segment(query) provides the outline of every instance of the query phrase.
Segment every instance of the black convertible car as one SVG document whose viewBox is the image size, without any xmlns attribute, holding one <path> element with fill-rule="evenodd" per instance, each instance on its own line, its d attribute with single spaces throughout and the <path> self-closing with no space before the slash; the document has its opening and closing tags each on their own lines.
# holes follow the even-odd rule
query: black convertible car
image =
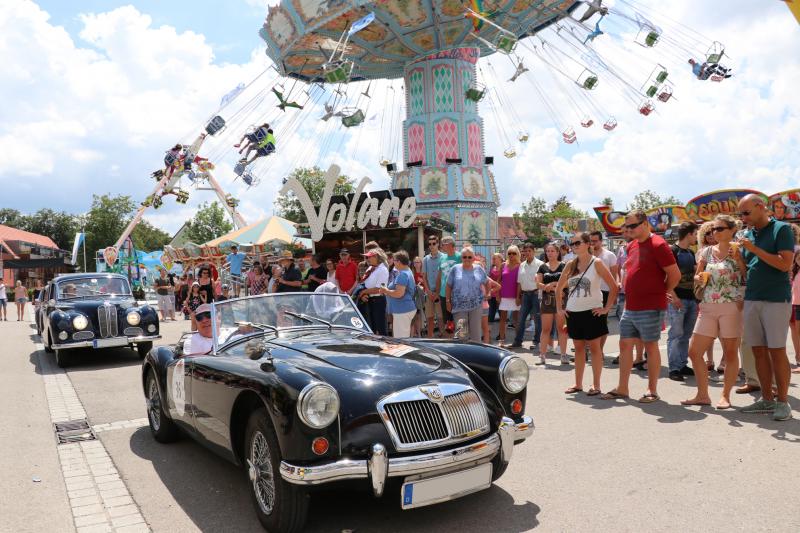
<svg viewBox="0 0 800 533">
<path fill-rule="evenodd" d="M 68 352 L 78 348 L 103 348 L 129 346 L 137 350 L 142 359 L 152 347 L 153 341 L 160 338 L 158 313 L 155 309 L 147 305 L 139 305 L 132 295 L 128 279 L 120 274 L 85 273 L 59 275 L 43 289 L 40 305 L 36 309 L 36 325 L 47 353 L 55 352 L 57 366 L 64 367 L 69 363 Z"/>
<path fill-rule="evenodd" d="M 370 488 L 377 498 L 388 491 L 398 496 L 404 510 L 446 501 L 488 488 L 507 468 L 515 445 L 531 435 L 534 423 L 524 412 L 529 371 L 525 361 L 511 353 L 488 345 L 417 339 L 400 340 L 373 335 L 348 295 L 285 292 L 213 303 L 210 323 L 200 320 L 200 330 L 173 348 L 161 346 L 149 352 L 143 364 L 142 379 L 151 431 L 157 441 L 169 442 L 186 433 L 223 457 L 245 467 L 258 517 L 266 530 L 284 532 L 301 530 L 308 512 L 309 494 L 317 486 L 348 481 Z"/>
</svg>

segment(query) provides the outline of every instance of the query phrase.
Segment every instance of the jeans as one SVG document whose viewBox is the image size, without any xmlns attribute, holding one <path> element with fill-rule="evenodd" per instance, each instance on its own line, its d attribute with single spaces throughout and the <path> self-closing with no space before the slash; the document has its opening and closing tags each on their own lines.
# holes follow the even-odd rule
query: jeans
<svg viewBox="0 0 800 533">
<path fill-rule="evenodd" d="M 495 322 L 497 318 L 497 315 L 499 304 L 498 298 L 493 297 L 489 299 L 489 313 L 488 311 L 489 322 Z"/>
<path fill-rule="evenodd" d="M 534 320 L 535 328 L 533 342 L 539 345 L 542 325 L 541 321 L 540 306 L 537 292 L 522 292 L 521 305 L 519 313 L 519 320 L 516 329 L 514 344 L 520 345 L 523 341 L 525 330 L 525 325 L 530 314 Z"/>
<path fill-rule="evenodd" d="M 668 313 L 669 327 L 667 344 L 669 372 L 678 371 L 687 366 L 688 360 L 688 349 L 689 343 L 698 314 L 698 303 L 693 299 L 681 299 L 682 306 L 681 309 L 676 309 L 671 303 L 668 307 Z"/>
<path fill-rule="evenodd" d="M 388 327 L 386 314 L 387 302 L 385 296 L 372 296 L 367 299 L 367 304 L 369 315 L 366 317 L 369 322 L 370 327 L 375 334 L 383 336 L 387 335 Z"/>
<path fill-rule="evenodd" d="M 625 304 L 625 293 L 621 291 L 618 295 L 616 304 L 615 315 L 617 319 L 621 318 L 624 310 Z"/>
</svg>

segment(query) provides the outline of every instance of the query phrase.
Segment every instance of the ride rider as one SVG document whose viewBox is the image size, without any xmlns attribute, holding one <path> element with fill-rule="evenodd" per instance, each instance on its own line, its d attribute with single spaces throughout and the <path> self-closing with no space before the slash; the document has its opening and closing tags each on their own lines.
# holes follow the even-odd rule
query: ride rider
<svg viewBox="0 0 800 533">
<path fill-rule="evenodd" d="M 259 136 L 264 137 L 269 129 L 269 123 L 264 123 L 256 128 L 250 133 L 245 133 L 238 143 L 233 146 L 236 148 L 240 148 L 238 153 L 242 154 L 246 150 L 248 151 L 244 154 L 244 158 L 248 157 L 251 151 L 256 149 Z"/>
<path fill-rule="evenodd" d="M 276 141 L 272 129 L 268 129 L 267 134 L 258 144 L 256 153 L 249 161 L 246 157 L 239 161 L 245 164 L 245 166 L 249 165 L 260 157 L 270 155 L 275 151 Z"/>
</svg>

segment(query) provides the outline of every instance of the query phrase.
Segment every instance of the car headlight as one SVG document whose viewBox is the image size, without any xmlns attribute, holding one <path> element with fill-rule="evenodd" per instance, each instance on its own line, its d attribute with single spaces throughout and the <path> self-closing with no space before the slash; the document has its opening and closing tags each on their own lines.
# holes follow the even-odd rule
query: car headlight
<svg viewBox="0 0 800 533">
<path fill-rule="evenodd" d="M 310 427 L 318 429 L 323 428 L 331 424 L 337 417 L 339 412 L 340 402 L 337 392 L 330 385 L 319 383 L 312 383 L 303 388 L 299 396 L 297 406 L 298 414 L 303 422 Z"/>
<path fill-rule="evenodd" d="M 141 315 L 136 311 L 130 311 L 129 313 L 128 311 L 126 318 L 129 325 L 133 326 L 137 326 L 141 321 Z"/>
<path fill-rule="evenodd" d="M 76 315 L 72 320 L 72 324 L 75 330 L 84 330 L 88 326 L 88 322 L 87 318 L 83 315 Z"/>
<path fill-rule="evenodd" d="M 520 392 L 526 387 L 529 377 L 529 369 L 527 363 L 522 359 L 516 356 L 508 356 L 501 362 L 499 370 L 501 382 L 505 390 L 510 393 L 515 394 Z"/>
</svg>

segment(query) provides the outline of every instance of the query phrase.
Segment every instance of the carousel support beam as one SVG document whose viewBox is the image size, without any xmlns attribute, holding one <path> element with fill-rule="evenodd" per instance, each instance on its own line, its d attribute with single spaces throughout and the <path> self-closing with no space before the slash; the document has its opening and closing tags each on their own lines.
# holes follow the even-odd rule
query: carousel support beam
<svg viewBox="0 0 800 533">
<path fill-rule="evenodd" d="M 425 250 L 424 246 L 425 242 L 424 228 L 421 224 L 417 228 L 417 249 L 418 247 L 417 255 L 422 259 L 425 255 Z"/>
</svg>

